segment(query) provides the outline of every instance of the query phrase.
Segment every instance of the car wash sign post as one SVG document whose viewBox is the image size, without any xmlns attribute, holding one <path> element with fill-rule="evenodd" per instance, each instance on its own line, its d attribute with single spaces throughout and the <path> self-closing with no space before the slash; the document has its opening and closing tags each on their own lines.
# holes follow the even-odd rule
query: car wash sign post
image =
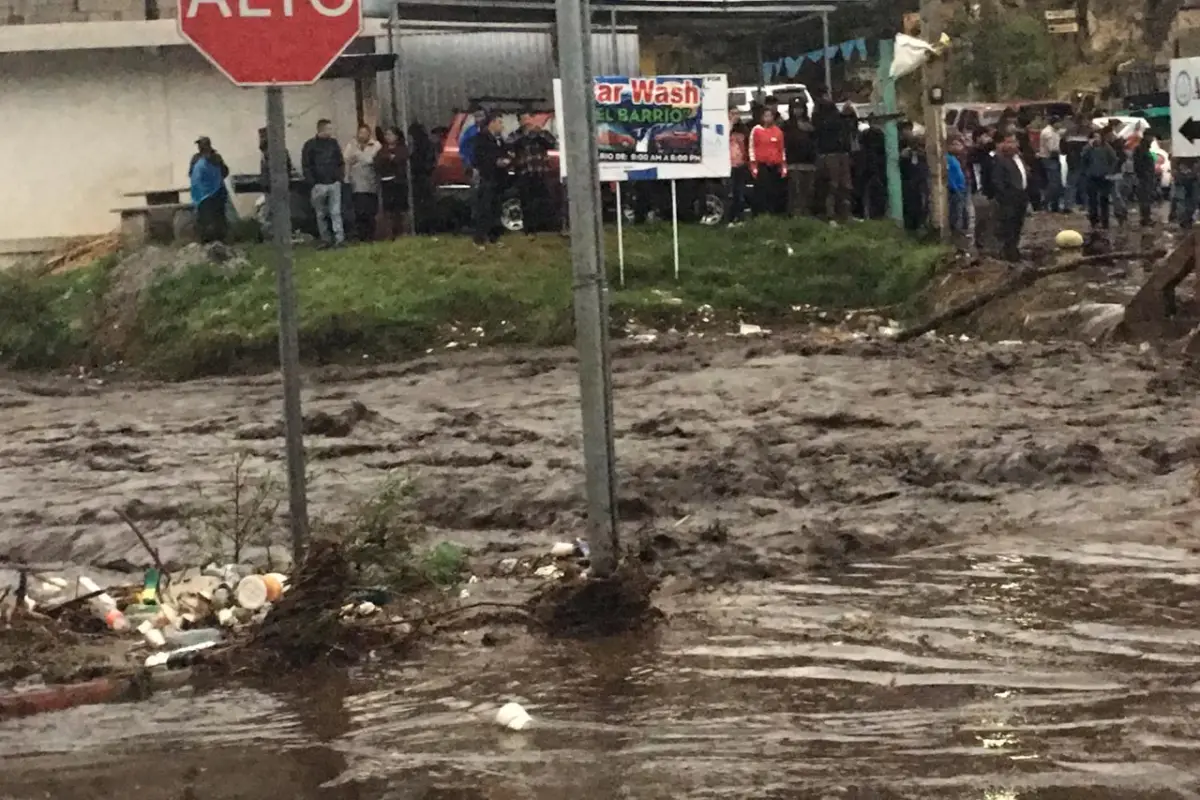
<svg viewBox="0 0 1200 800">
<path fill-rule="evenodd" d="M 289 514 L 294 558 L 298 564 L 308 537 L 305 462 L 302 433 L 301 387 L 293 264 L 290 195 L 283 87 L 315 84 L 362 30 L 362 0 L 180 0 L 178 23 L 180 34 L 237 86 L 266 86 L 266 101 L 271 227 L 276 255 L 280 363 L 283 381 L 284 432 L 289 484 Z"/>
<path fill-rule="evenodd" d="M 1170 114 L 1172 134 L 1172 158 L 1191 158 L 1200 157 L 1200 58 L 1191 58 L 1175 59 L 1170 62 Z"/>
<path fill-rule="evenodd" d="M 704 89 L 703 77 L 597 77 L 594 83 L 596 110 L 598 157 L 600 162 L 695 164 L 702 162 L 702 101 Z"/>
</svg>

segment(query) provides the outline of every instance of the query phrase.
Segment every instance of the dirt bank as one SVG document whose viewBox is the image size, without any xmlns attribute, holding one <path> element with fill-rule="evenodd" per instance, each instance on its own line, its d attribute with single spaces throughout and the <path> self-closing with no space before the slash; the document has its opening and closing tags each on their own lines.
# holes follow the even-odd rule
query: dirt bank
<svg viewBox="0 0 1200 800">
<path fill-rule="evenodd" d="M 644 556 L 673 572 L 703 581 L 770 577 L 813 566 L 826 568 L 869 553 L 892 553 L 1005 528 L 1146 516 L 1191 503 L 1192 462 L 1200 432 L 1192 381 L 1134 348 L 1095 350 L 1081 344 L 991 345 L 925 341 L 906 346 L 780 336 L 764 338 L 671 339 L 619 347 L 615 368 L 621 514 L 626 538 L 640 538 Z M 418 481 L 412 513 L 436 536 L 498 559 L 582 533 L 583 496 L 575 364 L 569 351 L 463 353 L 391 367 L 313 371 L 306 382 L 305 407 L 317 424 L 307 441 L 316 477 L 311 493 L 314 515 L 331 514 L 373 488 L 387 471 L 401 470 Z M 239 448 L 253 452 L 260 469 L 278 469 L 283 444 L 276 436 L 279 405 L 275 375 L 177 384 L 95 385 L 86 381 L 9 378 L 0 383 L 3 443 L 0 452 L 0 556 L 35 561 L 109 562 L 124 557 L 139 565 L 145 556 L 111 509 L 120 505 L 148 528 L 167 559 L 189 558 L 184 520 L 193 506 L 219 489 Z"/>
</svg>

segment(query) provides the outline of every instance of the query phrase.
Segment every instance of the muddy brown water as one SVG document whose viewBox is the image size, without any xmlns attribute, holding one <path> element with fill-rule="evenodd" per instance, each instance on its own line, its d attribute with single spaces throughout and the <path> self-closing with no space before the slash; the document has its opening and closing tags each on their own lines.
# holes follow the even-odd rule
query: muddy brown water
<svg viewBox="0 0 1200 800">
<path fill-rule="evenodd" d="M 501 630 L 497 647 L 442 641 L 412 664 L 372 664 L 349 676 L 166 693 L 145 704 L 78 709 L 0 725 L 0 798 L 114 797 L 479 798 L 1149 798 L 1200 798 L 1197 596 L 1195 458 L 1200 449 L 1195 380 L 1136 348 L 1097 350 L 1074 344 L 919 343 L 905 348 L 808 336 L 625 344 L 615 361 L 622 514 L 627 537 L 665 581 L 659 602 L 670 617 L 654 636 L 589 644 L 552 643 Z M 480 574 L 509 554 L 537 553 L 582 529 L 575 365 L 565 351 L 454 354 L 406 365 L 315 371 L 306 398 L 313 418 L 314 514 L 331 514 L 396 468 L 419 481 L 413 512 L 432 534 L 468 545 Z M 39 561 L 107 562 L 143 558 L 111 510 L 121 504 L 148 527 L 168 558 L 188 559 L 182 520 L 202 484 L 208 497 L 218 490 L 237 447 L 250 448 L 263 466 L 278 465 L 276 379 L 266 376 L 175 385 L 16 378 L 0 382 L 3 441 L 0 451 L 0 555 Z M 488 719 L 499 703 L 525 701 L 539 724 L 522 735 L 500 731 Z"/>
<path fill-rule="evenodd" d="M 1013 538 L 859 564 L 834 578 L 741 584 L 733 589 L 670 599 L 671 623 L 654 636 L 589 644 L 548 644 L 513 635 L 494 649 L 444 644 L 417 663 L 369 667 L 344 681 L 326 677 L 295 688 L 188 690 L 162 695 L 145 704 L 83 708 L 0 725 L 0 796 L 11 798 L 190 797 L 395 798 L 969 798 L 973 799 L 1197 798 L 1200 635 L 1195 627 L 1198 556 L 1182 548 Z M 499 704 L 515 697 L 527 705 L 537 724 L 521 734 L 499 730 L 490 719 Z"/>
</svg>

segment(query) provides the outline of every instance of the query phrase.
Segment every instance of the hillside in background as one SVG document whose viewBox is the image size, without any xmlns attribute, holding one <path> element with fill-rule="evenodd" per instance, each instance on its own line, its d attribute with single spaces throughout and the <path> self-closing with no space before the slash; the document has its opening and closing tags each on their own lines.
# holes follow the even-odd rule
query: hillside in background
<svg viewBox="0 0 1200 800">
<path fill-rule="evenodd" d="M 1077 91 L 1096 93 L 1106 90 L 1118 65 L 1133 62 L 1165 62 L 1177 49 L 1181 55 L 1200 55 L 1200 2 L 1193 0 L 958 0 L 941 5 L 947 31 L 954 39 L 950 90 L 955 98 L 983 100 L 1066 97 Z M 719 28 L 690 28 L 678 18 L 667 18 L 661 24 L 643 28 L 643 51 L 652 53 L 658 72 L 726 72 L 734 84 L 757 84 L 761 70 L 758 53 L 768 60 L 805 53 L 822 46 L 821 24 L 817 19 L 801 25 L 761 27 L 730 25 Z M 834 81 L 861 99 L 866 99 L 875 72 L 876 42 L 901 30 L 905 13 L 918 12 L 918 0 L 876 0 L 857 8 L 840 11 L 831 16 L 830 40 L 835 43 L 864 36 L 870 44 L 870 61 L 835 59 Z M 1079 36 L 1049 33 L 1044 15 L 1045 11 L 1075 8 L 1082 24 Z M 823 64 L 806 63 L 794 79 L 814 86 L 825 83 Z"/>
</svg>

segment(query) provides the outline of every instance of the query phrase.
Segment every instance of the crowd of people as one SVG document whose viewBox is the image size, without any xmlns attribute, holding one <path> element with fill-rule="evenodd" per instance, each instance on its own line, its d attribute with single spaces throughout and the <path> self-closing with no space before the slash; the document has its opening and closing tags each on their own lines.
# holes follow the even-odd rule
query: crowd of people
<svg viewBox="0 0 1200 800">
<path fill-rule="evenodd" d="M 1007 110 L 996 124 L 963 131 L 951 128 L 946 141 L 947 225 L 963 249 L 973 241 L 979 250 L 1017 261 L 1023 227 L 1030 209 L 1065 213 L 1085 208 L 1095 233 L 1128 223 L 1133 210 L 1143 227 L 1151 225 L 1162 197 L 1159 159 L 1151 131 L 1137 131 L 1136 141 L 1125 141 L 1118 120 L 1102 125 L 1078 115 L 1065 119 L 1027 119 Z M 748 122 L 730 109 L 731 172 L 724 211 L 726 224 L 739 225 L 746 214 L 813 216 L 834 222 L 886 216 L 888 201 L 888 161 L 884 133 L 877 121 L 860 119 L 852 103 L 836 104 L 827 90 L 820 92 L 811 113 L 806 102 L 796 102 L 784 114 L 773 96 L 754 108 Z M 301 169 L 315 216 L 320 247 L 341 247 L 347 240 L 374 241 L 431 229 L 435 205 L 433 175 L 442 144 L 415 123 L 406 134 L 394 127 L 383 130 L 360 126 L 354 139 L 342 147 L 326 119 L 302 149 Z M 562 230 L 562 196 L 553 155 L 558 143 L 541 125 L 545 114 L 521 113 L 517 130 L 505 138 L 501 114 L 479 108 L 464 127 L 456 145 L 471 185 L 471 226 L 477 247 L 497 244 L 503 231 L 502 200 L 515 188 L 526 234 Z M 227 165 L 204 136 L 188 169 L 201 241 L 221 240 L 227 236 Z M 931 207 L 930 176 L 923 131 L 901 121 L 899 170 L 906 228 L 916 231 L 928 226 Z M 1176 164 L 1170 220 L 1190 227 L 1200 200 L 1200 170 L 1183 160 Z M 635 222 L 645 218 L 652 186 L 631 190 Z M 262 188 L 269 192 L 269 166 L 265 130 L 260 130 Z M 343 191 L 351 193 L 344 208 Z"/>
<path fill-rule="evenodd" d="M 791 104 L 784 120 L 777 98 L 770 96 L 752 111 L 752 120 L 743 120 L 736 109 L 730 109 L 730 146 L 732 170 L 726 208 L 726 222 L 738 225 L 747 210 L 761 214 L 822 216 L 832 221 L 846 221 L 850 216 L 878 218 L 886 213 L 886 157 L 883 131 L 874 125 L 860 132 L 860 121 L 854 106 L 847 102 L 839 108 L 826 90 L 815 103 L 811 116 L 806 102 Z M 751 184 L 754 193 L 746 193 Z"/>
<path fill-rule="evenodd" d="M 1154 224 L 1154 209 L 1162 199 L 1160 167 L 1151 131 L 1138 131 L 1133 142 L 1122 138 L 1118 120 L 1102 126 L 1079 115 L 1068 119 L 1025 119 L 1010 109 L 996 124 L 965 131 L 951 130 L 946 140 L 947 224 L 962 247 L 973 240 L 979 249 L 1016 261 L 1025 220 L 1030 210 L 1068 213 L 1079 208 L 1087 211 L 1092 229 L 1101 233 L 1128 222 L 1134 209 L 1142 226 Z M 795 103 L 782 121 L 776 98 L 768 97 L 747 122 L 730 110 L 732 171 L 725 220 L 736 226 L 745 213 L 813 216 L 837 222 L 851 218 L 881 218 L 886 214 L 888 167 L 884 133 L 878 124 L 860 119 L 850 102 L 839 107 L 824 90 L 810 115 L 806 103 Z M 905 226 L 914 232 L 929 224 L 931 209 L 930 175 L 924 137 L 912 123 L 901 122 L 899 167 Z M 1189 164 L 1180 164 L 1169 219 L 1190 226 L 1200 194 L 1200 178 Z"/>
<path fill-rule="evenodd" d="M 310 193 L 310 199 L 315 216 L 320 247 L 342 247 L 349 237 L 362 242 L 390 239 L 420 230 L 422 220 L 412 213 L 433 205 L 433 175 L 437 153 L 429 136 L 419 124 L 410 125 L 407 137 L 397 126 L 379 130 L 360 124 L 354 138 L 343 147 L 336 139 L 331 121 L 322 119 L 318 122 L 315 136 L 304 144 L 301 156 L 301 173 Z M 260 137 L 262 184 L 265 192 L 269 192 L 269 159 L 265 135 Z M 349 189 L 352 226 L 347 232 L 343 187 Z M 288 173 L 292 171 L 289 156 Z"/>
</svg>

